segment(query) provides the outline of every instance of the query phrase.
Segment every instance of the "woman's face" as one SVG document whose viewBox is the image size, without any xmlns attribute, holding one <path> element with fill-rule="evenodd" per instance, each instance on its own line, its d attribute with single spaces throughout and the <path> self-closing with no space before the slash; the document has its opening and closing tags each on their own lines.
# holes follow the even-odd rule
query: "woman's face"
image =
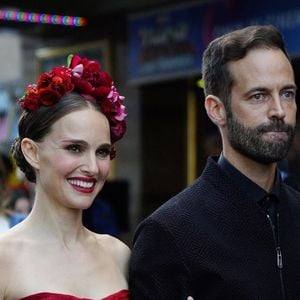
<svg viewBox="0 0 300 300">
<path fill-rule="evenodd" d="M 109 173 L 111 144 L 110 143 L 110 130 L 108 121 L 104 115 L 93 109 L 88 108 L 73 112 L 63 117 L 53 124 L 51 132 L 46 136 L 42 142 L 37 143 L 38 159 L 39 166 L 37 172 L 37 191 L 44 197 L 70 208 L 84 209 L 89 207 L 96 196 L 102 188 Z"/>
</svg>

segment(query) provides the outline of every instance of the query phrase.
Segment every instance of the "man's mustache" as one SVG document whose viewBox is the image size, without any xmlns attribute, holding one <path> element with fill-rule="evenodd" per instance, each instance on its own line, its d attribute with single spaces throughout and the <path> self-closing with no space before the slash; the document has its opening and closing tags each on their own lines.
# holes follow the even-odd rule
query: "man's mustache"
<svg viewBox="0 0 300 300">
<path fill-rule="evenodd" d="M 272 132 L 293 132 L 295 128 L 295 127 L 289 124 L 285 123 L 281 120 L 276 120 L 266 123 L 264 123 L 260 125 L 256 128 L 259 133 Z"/>
</svg>

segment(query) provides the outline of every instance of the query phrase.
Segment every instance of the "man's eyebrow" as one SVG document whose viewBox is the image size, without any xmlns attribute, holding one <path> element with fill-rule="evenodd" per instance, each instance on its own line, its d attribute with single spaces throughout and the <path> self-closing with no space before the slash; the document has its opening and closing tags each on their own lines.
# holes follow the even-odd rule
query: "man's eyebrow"
<svg viewBox="0 0 300 300">
<path fill-rule="evenodd" d="M 269 89 L 264 87 L 256 86 L 258 87 L 254 87 L 244 93 L 244 96 L 248 96 L 253 93 L 258 92 L 265 92 L 269 91 Z"/>
<path fill-rule="evenodd" d="M 244 93 L 244 96 L 248 96 L 253 93 L 258 92 L 268 92 L 269 90 L 269 89 L 265 87 L 257 86 L 258 87 L 254 87 Z M 294 84 L 290 84 L 285 86 L 280 90 L 283 90 L 292 89 L 296 91 L 297 90 L 297 86 Z"/>
<path fill-rule="evenodd" d="M 282 90 L 287 89 L 292 89 L 296 91 L 297 89 L 297 85 L 293 84 L 289 84 L 289 85 L 284 86 Z"/>
</svg>

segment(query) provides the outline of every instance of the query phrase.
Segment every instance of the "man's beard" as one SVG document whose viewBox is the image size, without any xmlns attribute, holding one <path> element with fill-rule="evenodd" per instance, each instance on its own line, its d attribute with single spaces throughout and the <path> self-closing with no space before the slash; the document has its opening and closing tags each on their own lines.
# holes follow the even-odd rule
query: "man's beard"
<svg viewBox="0 0 300 300">
<path fill-rule="evenodd" d="M 255 161 L 264 164 L 270 164 L 281 160 L 286 157 L 292 143 L 295 133 L 295 127 L 284 123 L 282 120 L 276 119 L 267 123 L 264 123 L 255 128 L 246 127 L 236 119 L 230 112 L 227 119 L 228 131 L 228 136 L 229 142 L 234 149 L 238 151 L 238 152 Z M 284 140 L 267 140 L 262 136 L 267 132 L 286 132 L 288 138 Z"/>
</svg>

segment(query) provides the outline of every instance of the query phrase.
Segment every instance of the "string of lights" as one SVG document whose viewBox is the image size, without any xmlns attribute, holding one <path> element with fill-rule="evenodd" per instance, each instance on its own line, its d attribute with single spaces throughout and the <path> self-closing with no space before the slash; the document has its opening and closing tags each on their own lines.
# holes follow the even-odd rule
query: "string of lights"
<svg viewBox="0 0 300 300">
<path fill-rule="evenodd" d="M 74 16 L 68 16 L 51 14 L 39 13 L 27 12 L 15 10 L 7 9 L 0 9 L 0 20 L 8 21 L 23 22 L 31 23 L 46 24 L 56 25 L 73 26 L 80 26 L 78 27 L 86 26 L 87 22 L 86 18 Z"/>
</svg>

